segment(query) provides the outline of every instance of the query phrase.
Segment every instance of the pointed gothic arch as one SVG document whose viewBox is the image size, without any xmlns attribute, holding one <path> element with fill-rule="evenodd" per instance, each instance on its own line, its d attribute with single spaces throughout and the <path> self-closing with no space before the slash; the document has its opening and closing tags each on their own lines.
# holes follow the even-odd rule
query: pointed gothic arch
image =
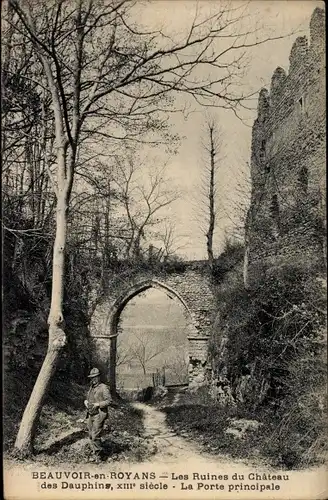
<svg viewBox="0 0 328 500">
<path fill-rule="evenodd" d="M 108 313 L 106 321 L 106 327 L 109 331 L 110 346 L 109 347 L 110 352 L 109 357 L 109 379 L 112 392 L 115 393 L 116 389 L 116 365 L 117 351 L 118 325 L 121 313 L 129 301 L 141 293 L 152 288 L 163 291 L 168 297 L 177 299 L 182 304 L 187 324 L 190 330 L 196 332 L 193 322 L 192 314 L 184 298 L 175 290 L 166 284 L 154 279 L 150 279 L 139 282 L 124 290 L 113 304 Z"/>
<path fill-rule="evenodd" d="M 151 288 L 159 289 L 182 305 L 188 328 L 188 350 L 189 362 L 188 369 L 190 386 L 200 386 L 206 383 L 211 367 L 208 361 L 208 342 L 216 312 L 216 301 L 211 278 L 206 261 L 193 261 L 189 263 L 185 263 L 184 268 L 167 272 L 145 269 L 131 269 L 129 273 L 115 273 L 109 278 L 103 294 L 99 299 L 92 312 L 90 324 L 90 342 L 92 363 L 100 368 L 108 380 L 113 393 L 116 389 L 116 369 L 117 327 L 121 312 L 129 301 L 142 292 Z"/>
</svg>

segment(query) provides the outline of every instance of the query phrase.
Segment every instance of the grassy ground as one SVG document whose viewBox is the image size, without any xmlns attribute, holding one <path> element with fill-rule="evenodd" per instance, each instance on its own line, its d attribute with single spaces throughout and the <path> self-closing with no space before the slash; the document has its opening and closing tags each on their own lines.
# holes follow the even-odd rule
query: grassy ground
<svg viewBox="0 0 328 500">
<path fill-rule="evenodd" d="M 40 432 L 36 440 L 37 460 L 49 465 L 64 463 L 89 463 L 91 456 L 91 452 L 87 435 L 87 425 L 84 419 L 84 413 L 78 412 L 69 415 L 65 412 L 53 411 L 53 407 L 45 406 L 42 413 L 40 423 Z M 132 407 L 127 403 L 122 403 L 119 407 L 111 410 L 109 418 L 105 425 L 103 435 L 103 444 L 105 452 L 105 460 L 111 461 L 120 460 L 126 460 L 132 462 L 137 462 L 142 460 L 152 452 L 151 446 L 143 436 L 142 413 Z M 48 445 L 55 437 L 59 437 L 64 432 L 64 440 Z M 69 438 L 65 438 L 65 430 Z"/>
<path fill-rule="evenodd" d="M 91 452 L 87 435 L 87 423 L 85 419 L 86 413 L 83 407 L 87 387 L 72 383 L 57 380 L 53 385 L 42 411 L 35 441 L 35 452 L 34 459 L 46 465 L 53 465 L 63 463 L 87 463 L 91 457 Z M 133 462 L 139 462 L 155 451 L 150 443 L 143 436 L 144 430 L 142 413 L 134 408 L 127 402 L 122 401 L 117 408 L 111 408 L 108 420 L 105 425 L 103 436 L 106 459 L 111 460 L 127 460 Z M 4 431 L 5 440 L 4 449 L 6 454 L 10 455 L 18 429 L 23 410 L 31 389 L 27 383 L 16 378 L 6 377 L 7 394 L 5 398 Z"/>
</svg>

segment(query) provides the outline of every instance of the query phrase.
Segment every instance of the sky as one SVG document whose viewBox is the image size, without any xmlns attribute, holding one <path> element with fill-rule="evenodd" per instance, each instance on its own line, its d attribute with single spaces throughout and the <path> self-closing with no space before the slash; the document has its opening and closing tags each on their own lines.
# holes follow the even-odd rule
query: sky
<svg viewBox="0 0 328 500">
<path fill-rule="evenodd" d="M 186 119 L 179 115 L 175 115 L 171 122 L 172 128 L 183 137 L 177 154 L 169 159 L 168 166 L 169 175 L 181 191 L 181 195 L 167 210 L 168 217 L 173 221 L 181 248 L 178 253 L 184 258 L 189 260 L 206 258 L 205 239 L 196 220 L 194 204 L 198 205 L 200 174 L 202 167 L 200 141 L 202 125 L 204 121 L 204 110 L 199 108 Z M 249 51 L 250 61 L 248 73 L 243 80 L 244 89 L 255 91 L 265 86 L 269 88 L 271 77 L 276 67 L 280 66 L 288 71 L 290 49 L 296 37 L 307 34 L 311 15 L 316 6 L 324 7 L 323 2 L 312 0 L 303 1 L 295 0 L 257 1 L 251 0 L 249 7 L 250 17 L 250 26 L 260 22 L 264 34 L 272 37 L 292 33 L 292 35 L 259 46 Z M 231 111 L 221 109 L 211 112 L 222 130 L 224 145 L 224 160 L 220 163 L 218 204 L 221 215 L 214 241 L 214 248 L 216 255 L 222 251 L 226 234 L 230 234 L 235 227 L 233 220 L 236 208 L 242 198 L 247 206 L 247 192 L 249 191 L 248 166 L 250 155 L 251 127 L 256 117 L 256 100 L 254 100 L 254 110 L 243 115 L 244 121 L 239 120 Z M 176 33 L 186 28 L 195 5 L 192 0 L 154 0 L 143 10 L 142 19 L 145 24 L 166 26 Z M 211 10 L 219 4 L 219 0 L 202 0 L 201 4 L 202 8 Z M 241 5 L 235 1 L 232 6 Z"/>
<path fill-rule="evenodd" d="M 186 319 L 184 306 L 175 298 L 168 297 L 164 291 L 151 288 L 131 299 L 123 310 L 120 319 L 122 328 L 140 328 L 168 326 L 173 325 L 180 328 L 186 327 Z M 150 302 L 153 307 L 148 307 Z"/>
</svg>

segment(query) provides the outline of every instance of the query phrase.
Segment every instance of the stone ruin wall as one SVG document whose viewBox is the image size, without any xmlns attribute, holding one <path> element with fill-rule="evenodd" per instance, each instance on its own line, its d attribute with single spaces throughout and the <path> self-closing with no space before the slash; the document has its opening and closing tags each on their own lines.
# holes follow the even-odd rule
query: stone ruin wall
<svg viewBox="0 0 328 500">
<path fill-rule="evenodd" d="M 251 179 L 252 185 L 251 202 L 246 225 L 246 241 L 249 264 L 267 260 L 275 261 L 278 255 L 282 259 L 292 260 L 302 257 L 320 259 L 326 255 L 325 238 L 325 205 L 326 201 L 325 174 L 325 107 L 325 15 L 322 9 L 316 8 L 313 13 L 309 28 L 309 41 L 306 36 L 298 37 L 293 44 L 289 59 L 290 64 L 288 73 L 280 66 L 274 71 L 271 81 L 270 93 L 266 88 L 261 90 L 258 103 L 258 115 L 253 127 L 251 157 Z"/>
</svg>

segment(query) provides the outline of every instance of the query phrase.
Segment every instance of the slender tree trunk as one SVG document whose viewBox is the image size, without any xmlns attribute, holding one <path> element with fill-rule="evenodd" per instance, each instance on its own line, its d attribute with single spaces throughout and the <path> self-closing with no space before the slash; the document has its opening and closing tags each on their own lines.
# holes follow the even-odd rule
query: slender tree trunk
<svg viewBox="0 0 328 500">
<path fill-rule="evenodd" d="M 206 235 L 207 241 L 207 246 L 208 262 L 211 269 L 213 268 L 213 262 L 214 258 L 213 253 L 213 239 L 215 224 L 215 202 L 214 198 L 215 194 L 215 153 L 213 133 L 213 129 L 211 126 L 210 131 L 210 163 L 210 174 L 209 197 L 209 224 L 208 231 Z"/>
<path fill-rule="evenodd" d="M 109 370 L 109 384 L 110 390 L 112 397 L 116 397 L 116 372 L 117 350 L 117 337 L 118 336 L 114 335 L 110 337 L 110 349 Z"/>
<path fill-rule="evenodd" d="M 107 196 L 105 200 L 105 206 L 106 204 L 105 211 L 105 259 L 106 267 L 110 267 L 110 239 L 109 235 L 110 227 L 110 208 L 111 210 L 110 203 L 110 181 L 108 181 L 108 191 Z"/>
<path fill-rule="evenodd" d="M 66 343 L 66 337 L 64 329 L 64 321 L 62 309 L 64 289 L 64 276 L 65 254 L 67 223 L 68 195 L 64 185 L 58 192 L 56 215 L 56 235 L 53 250 L 53 263 L 52 286 L 51 307 L 48 319 L 49 331 L 49 337 L 47 353 L 43 363 L 29 400 L 24 412 L 15 444 L 15 448 L 22 456 L 27 455 L 33 452 L 33 444 L 35 432 L 38 422 L 44 399 L 47 394 L 50 383 L 56 367 L 59 356 Z M 65 162 L 65 158 L 63 154 L 59 159 L 60 163 Z"/>
<path fill-rule="evenodd" d="M 52 376 L 55 370 L 59 352 L 57 348 L 49 348 L 31 395 L 28 403 L 25 409 L 15 444 L 15 449 L 23 456 L 27 456 L 34 452 L 33 443 L 36 429 L 42 407 L 44 397 L 46 394 Z"/>
<path fill-rule="evenodd" d="M 10 62 L 12 47 L 12 39 L 14 32 L 13 17 L 14 13 L 10 2 L 7 2 L 6 6 L 8 23 L 9 25 L 6 39 L 3 38 L 2 51 L 1 79 L 1 98 L 3 103 L 5 102 L 6 92 L 6 82 L 8 78 L 8 73 Z M 8 118 L 9 118 L 8 113 L 4 112 L 2 120 L 2 126 L 1 143 L 2 151 L 5 151 L 7 135 L 6 133 L 6 129 Z"/>
<path fill-rule="evenodd" d="M 138 261 L 140 258 L 141 251 L 140 247 L 140 243 L 141 239 L 140 231 L 138 231 L 137 236 L 135 239 L 134 243 L 133 254 L 135 260 Z"/>
</svg>

